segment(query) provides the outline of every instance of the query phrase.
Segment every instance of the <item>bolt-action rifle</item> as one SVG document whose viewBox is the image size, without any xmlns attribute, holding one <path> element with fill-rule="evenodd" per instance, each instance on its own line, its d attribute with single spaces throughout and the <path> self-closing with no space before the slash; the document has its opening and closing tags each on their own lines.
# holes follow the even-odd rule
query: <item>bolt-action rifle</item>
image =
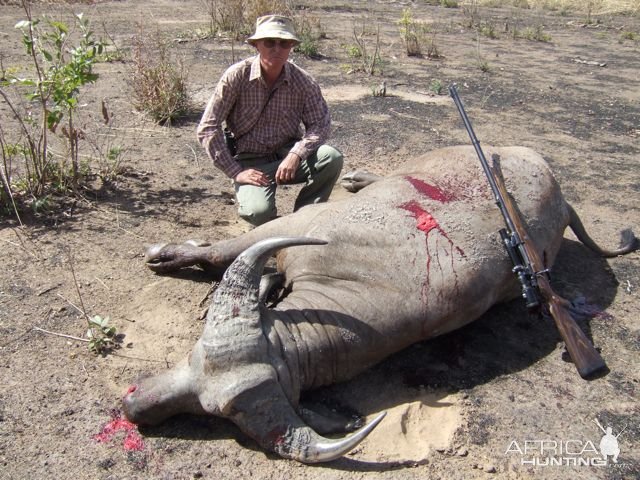
<svg viewBox="0 0 640 480">
<path fill-rule="evenodd" d="M 502 174 L 495 158 L 493 167 L 489 166 L 467 116 L 455 86 L 451 85 L 448 90 L 461 116 L 488 180 L 501 213 L 505 221 L 506 227 L 498 230 L 506 250 L 513 263 L 513 271 L 517 276 L 522 288 L 522 295 L 529 310 L 548 313 L 552 316 L 568 352 L 580 375 L 585 378 L 606 366 L 601 356 L 569 313 L 570 302 L 554 292 L 550 284 L 549 271 L 545 266 L 538 249 L 527 232 L 525 224 L 506 188 Z"/>
</svg>

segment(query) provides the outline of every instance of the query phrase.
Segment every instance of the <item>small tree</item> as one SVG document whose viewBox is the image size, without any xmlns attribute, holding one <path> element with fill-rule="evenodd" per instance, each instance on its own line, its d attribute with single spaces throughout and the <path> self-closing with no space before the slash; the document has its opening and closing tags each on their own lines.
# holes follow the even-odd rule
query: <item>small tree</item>
<svg viewBox="0 0 640 480">
<path fill-rule="evenodd" d="M 81 86 L 97 81 L 98 75 L 91 71 L 98 55 L 102 53 L 103 44 L 99 41 L 94 40 L 89 21 L 80 14 L 75 15 L 75 21 L 80 33 L 78 46 L 70 47 L 69 28 L 65 23 L 49 19 L 44 17 L 42 22 L 32 18 L 28 4 L 23 2 L 27 18 L 15 26 L 22 31 L 22 42 L 35 70 L 35 78 L 11 78 L 10 83 L 25 87 L 31 90 L 26 96 L 28 100 L 35 102 L 40 106 L 41 138 L 29 141 L 29 148 L 36 150 L 30 155 L 38 182 L 41 186 L 48 181 L 49 160 L 47 131 L 55 133 L 64 120 L 61 131 L 67 142 L 72 165 L 72 187 L 77 188 L 79 174 L 78 145 L 83 133 L 75 126 L 75 116 L 78 105 L 78 96 Z"/>
</svg>

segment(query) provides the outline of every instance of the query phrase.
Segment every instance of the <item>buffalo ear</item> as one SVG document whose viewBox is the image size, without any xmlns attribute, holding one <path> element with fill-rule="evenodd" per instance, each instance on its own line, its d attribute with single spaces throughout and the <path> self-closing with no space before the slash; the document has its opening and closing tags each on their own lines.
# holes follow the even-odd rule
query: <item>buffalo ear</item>
<svg viewBox="0 0 640 480">
<path fill-rule="evenodd" d="M 238 399 L 251 394 L 258 386 L 266 382 L 276 383 L 276 374 L 271 366 L 264 364 L 239 366 L 224 372 L 217 371 L 213 374 L 214 378 L 207 378 L 199 383 L 205 387 L 198 393 L 199 401 L 206 413 L 227 418 L 231 417 Z"/>
</svg>

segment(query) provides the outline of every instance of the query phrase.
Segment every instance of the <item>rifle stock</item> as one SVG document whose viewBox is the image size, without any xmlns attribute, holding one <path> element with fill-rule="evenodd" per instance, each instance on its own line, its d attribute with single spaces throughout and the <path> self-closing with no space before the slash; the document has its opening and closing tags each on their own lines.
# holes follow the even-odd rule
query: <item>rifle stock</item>
<svg viewBox="0 0 640 480">
<path fill-rule="evenodd" d="M 536 276 L 538 289 L 550 314 L 554 320 L 559 333 L 573 362 L 582 378 L 588 377 L 606 366 L 604 360 L 574 320 L 568 309 L 570 302 L 559 295 L 553 290 L 545 273 L 537 273 Z M 537 248 L 527 232 L 524 222 L 507 191 L 502 174 L 496 161 L 491 169 L 497 187 L 503 200 L 505 209 L 511 218 L 515 230 L 523 242 L 522 247 L 525 251 L 534 272 L 546 272 L 546 267 Z"/>
<path fill-rule="evenodd" d="M 549 311 L 554 320 L 559 333 L 565 344 L 567 350 L 581 377 L 586 379 L 598 371 L 606 367 L 606 364 L 601 356 L 571 316 L 566 306 L 566 300 L 559 296 L 553 291 L 546 281 L 538 283 L 546 283 L 548 288 L 540 287 L 541 292 L 547 303 Z"/>
</svg>

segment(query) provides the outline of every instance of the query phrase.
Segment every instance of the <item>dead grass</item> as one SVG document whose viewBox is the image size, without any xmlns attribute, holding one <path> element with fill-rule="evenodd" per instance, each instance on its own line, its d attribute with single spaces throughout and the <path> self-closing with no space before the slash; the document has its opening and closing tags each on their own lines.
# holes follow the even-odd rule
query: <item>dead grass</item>
<svg viewBox="0 0 640 480">
<path fill-rule="evenodd" d="M 461 2 L 461 5 L 475 4 L 483 6 L 514 6 L 522 8 L 540 9 L 569 12 L 584 13 L 589 13 L 592 15 L 600 15 L 626 13 L 636 15 L 640 13 L 640 0 L 469 0 Z"/>
<path fill-rule="evenodd" d="M 187 89 L 187 73 L 182 61 L 173 59 L 167 43 L 158 32 L 147 34 L 139 24 L 139 32 L 134 38 L 134 46 L 132 56 L 132 85 L 134 96 L 134 104 L 137 110 L 147 113 L 154 121 L 163 124 L 179 118 L 188 112 L 190 108 L 190 98 Z"/>
</svg>

